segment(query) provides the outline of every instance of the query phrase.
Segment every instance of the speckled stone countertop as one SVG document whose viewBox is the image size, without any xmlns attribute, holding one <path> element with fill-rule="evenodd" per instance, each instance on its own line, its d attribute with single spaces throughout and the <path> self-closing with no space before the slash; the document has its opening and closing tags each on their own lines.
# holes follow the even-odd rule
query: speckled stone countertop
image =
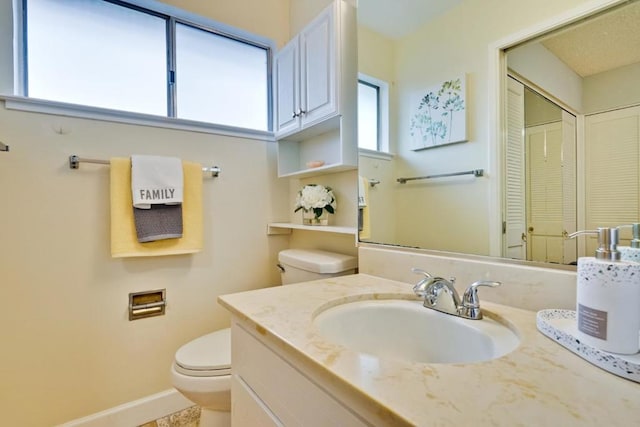
<svg viewBox="0 0 640 427">
<path fill-rule="evenodd" d="M 513 426 L 640 426 L 640 384 L 618 377 L 590 364 L 537 331 L 535 312 L 484 302 L 480 303 L 485 311 L 509 322 L 522 339 L 519 347 L 509 354 L 491 361 L 468 364 L 430 364 L 380 359 L 373 370 L 358 353 L 321 338 L 312 324 L 314 315 L 330 306 L 363 299 L 413 298 L 411 285 L 367 275 L 359 274 L 289 286 L 283 286 L 221 296 L 219 302 L 242 321 L 258 328 L 262 334 L 278 342 L 279 347 L 316 367 L 330 381 L 344 384 L 377 411 L 390 413 L 400 424 L 440 426 L 452 425 Z"/>
</svg>

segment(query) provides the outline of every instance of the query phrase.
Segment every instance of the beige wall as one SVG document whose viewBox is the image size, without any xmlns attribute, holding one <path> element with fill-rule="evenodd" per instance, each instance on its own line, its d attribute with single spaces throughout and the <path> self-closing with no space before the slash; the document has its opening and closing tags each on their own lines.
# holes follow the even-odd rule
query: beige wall
<svg viewBox="0 0 640 427">
<path fill-rule="evenodd" d="M 288 186 L 275 177 L 275 144 L 267 142 L 11 111 L 0 108 L 0 125 L 3 140 L 11 145 L 11 151 L 0 156 L 0 196 L 3 208 L 0 229 L 0 267 L 4 304 L 0 316 L 2 348 L 0 355 L 0 407 L 8 425 L 49 425 L 73 419 L 169 388 L 168 370 L 175 350 L 189 339 L 228 325 L 228 313 L 216 304 L 217 295 L 277 284 L 280 280 L 275 267 L 277 252 L 288 245 L 287 238 L 266 235 L 266 222 L 286 216 Z M 134 153 L 169 155 L 221 166 L 220 178 L 204 178 L 204 251 L 193 255 L 133 259 L 111 259 L 109 249 L 109 168 L 103 165 L 81 164 L 79 171 L 68 169 L 67 155 L 107 159 L 113 156 L 128 156 Z M 165 316 L 129 322 L 127 318 L 128 293 L 166 287 L 168 306 Z M 52 129 L 62 123 L 69 133 L 61 136 Z"/>
<path fill-rule="evenodd" d="M 368 75 L 385 81 L 392 85 L 395 79 L 395 41 L 363 25 L 359 25 L 358 30 L 358 65 L 359 71 Z"/>
<path fill-rule="evenodd" d="M 333 2 L 331 0 L 291 0 L 290 14 L 290 18 L 289 22 L 292 35 L 299 33 L 302 28 L 308 23 L 326 7 Z M 357 0 L 342 0 L 348 4 L 357 7 Z"/>
<path fill-rule="evenodd" d="M 290 13 L 290 18 L 289 23 L 292 35 L 299 33 L 302 28 L 331 3 L 331 0 L 294 0 L 291 2 Z"/>
<path fill-rule="evenodd" d="M 368 179 L 375 179 L 381 182 L 377 186 L 369 188 L 369 200 L 368 200 L 370 220 L 372 225 L 370 237 L 366 240 L 377 242 L 397 242 L 395 231 L 396 218 L 395 193 L 394 159 L 367 154 L 360 154 L 359 159 L 359 174 Z M 367 75 L 386 82 L 389 86 L 389 152 L 393 154 L 396 150 L 396 120 L 395 59 L 396 42 L 360 24 L 358 28 L 358 71 Z"/>
<path fill-rule="evenodd" d="M 163 0 L 162 2 L 215 20 L 273 40 L 278 48 L 282 47 L 291 37 L 289 22 L 290 0 L 244 0 L 222 1 L 180 0 Z"/>
<path fill-rule="evenodd" d="M 489 126 L 488 45 L 588 2 L 584 0 L 551 0 L 535 1 L 467 0 L 457 7 L 408 36 L 398 41 L 396 48 L 395 74 L 398 97 L 398 118 L 396 176 L 409 176 L 453 172 L 481 168 L 485 169 L 487 176 L 479 179 L 432 181 L 398 187 L 395 202 L 400 211 L 415 213 L 398 222 L 398 237 L 404 244 L 477 254 L 489 254 L 490 248 L 488 229 L 490 217 L 495 214 L 490 195 L 491 181 L 497 179 L 489 168 L 490 144 L 488 140 Z M 467 120 L 468 142 L 415 152 L 409 150 L 409 100 L 412 94 L 452 77 L 463 74 L 467 75 Z"/>
<path fill-rule="evenodd" d="M 607 72 L 601 73 L 584 78 L 583 82 L 584 94 L 585 114 L 600 112 L 624 106 L 636 105 L 640 103 L 640 86 L 637 84 L 640 73 L 640 64 L 636 63 Z"/>
<path fill-rule="evenodd" d="M 11 146 L 11 152 L 0 154 L 0 283 L 3 304 L 0 313 L 0 402 L 1 424 L 15 426 L 47 426 L 71 420 L 170 388 L 168 373 L 176 348 L 193 338 L 228 325 L 228 313 L 216 304 L 217 295 L 278 284 L 277 252 L 290 244 L 287 236 L 266 236 L 266 223 L 289 217 L 288 181 L 276 178 L 275 143 L 198 133 L 6 110 L 0 103 L 0 139 Z M 220 178 L 204 178 L 204 251 L 193 255 L 132 259 L 112 259 L 109 250 L 109 167 L 82 163 L 79 170 L 69 170 L 67 160 L 69 154 L 106 159 L 135 153 L 175 156 L 222 167 Z M 263 1 L 206 2 L 194 1 L 172 1 L 178 6 L 277 40 L 280 45 L 288 38 L 288 0 Z M 128 293 L 166 287 L 168 304 L 166 316 L 129 322 L 127 318 Z M 63 126 L 64 135 L 53 131 Z"/>
</svg>

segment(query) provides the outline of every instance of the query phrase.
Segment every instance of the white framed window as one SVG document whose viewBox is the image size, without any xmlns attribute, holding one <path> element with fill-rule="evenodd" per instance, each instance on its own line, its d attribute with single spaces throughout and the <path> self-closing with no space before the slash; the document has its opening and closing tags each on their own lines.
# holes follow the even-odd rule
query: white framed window
<svg viewBox="0 0 640 427">
<path fill-rule="evenodd" d="M 388 128 L 389 116 L 389 96 L 388 83 L 379 79 L 359 73 L 358 78 L 358 147 L 362 150 L 374 151 L 388 153 L 389 151 L 389 132 Z"/>
<path fill-rule="evenodd" d="M 225 127 L 267 132 L 271 130 L 271 98 L 270 75 L 272 46 L 269 41 L 150 0 L 22 0 L 21 54 L 18 66 L 20 80 L 16 94 L 31 98 L 86 107 L 91 111 L 113 110 L 118 117 L 128 113 L 158 116 L 193 123 L 201 122 Z"/>
</svg>

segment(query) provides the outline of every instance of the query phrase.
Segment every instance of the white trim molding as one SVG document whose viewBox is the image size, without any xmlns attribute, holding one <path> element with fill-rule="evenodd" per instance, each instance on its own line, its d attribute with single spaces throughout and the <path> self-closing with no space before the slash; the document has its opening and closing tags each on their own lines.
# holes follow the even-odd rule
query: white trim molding
<svg viewBox="0 0 640 427">
<path fill-rule="evenodd" d="M 178 412 L 195 405 L 175 389 L 171 389 L 130 402 L 84 417 L 67 422 L 56 427 L 103 427 L 126 426 L 135 426 L 144 424 L 151 421 L 156 420 L 176 412 Z"/>
</svg>

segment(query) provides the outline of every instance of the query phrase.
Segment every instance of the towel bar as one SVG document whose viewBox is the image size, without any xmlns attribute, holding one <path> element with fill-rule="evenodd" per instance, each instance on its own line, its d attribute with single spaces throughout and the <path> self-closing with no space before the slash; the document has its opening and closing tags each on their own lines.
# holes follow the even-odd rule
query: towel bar
<svg viewBox="0 0 640 427">
<path fill-rule="evenodd" d="M 111 163 L 107 160 L 85 158 L 81 158 L 76 155 L 70 155 L 69 158 L 69 169 L 78 169 L 81 162 L 88 163 L 101 164 L 108 165 Z M 211 173 L 211 177 L 218 177 L 221 172 L 221 168 L 218 166 L 213 166 L 209 167 L 203 167 L 202 171 L 206 173 Z"/>
<path fill-rule="evenodd" d="M 440 174 L 428 176 L 424 176 L 405 178 L 397 178 L 397 182 L 404 185 L 408 181 L 414 180 L 431 179 L 436 178 L 457 176 L 466 175 L 473 175 L 476 177 L 480 177 L 484 176 L 484 169 L 476 169 L 468 171 L 461 172 Z"/>
</svg>

